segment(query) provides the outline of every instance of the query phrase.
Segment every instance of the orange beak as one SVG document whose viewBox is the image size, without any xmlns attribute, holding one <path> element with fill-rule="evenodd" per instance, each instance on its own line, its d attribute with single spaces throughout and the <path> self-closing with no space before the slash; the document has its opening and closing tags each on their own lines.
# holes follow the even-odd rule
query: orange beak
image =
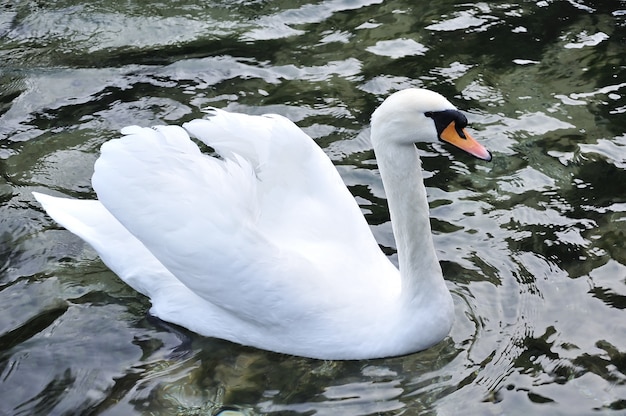
<svg viewBox="0 0 626 416">
<path fill-rule="evenodd" d="M 489 151 L 472 137 L 465 129 L 462 129 L 463 137 L 459 134 L 456 128 L 454 120 L 440 133 L 440 138 L 444 141 L 478 158 L 486 161 L 490 161 L 492 157 Z"/>
</svg>

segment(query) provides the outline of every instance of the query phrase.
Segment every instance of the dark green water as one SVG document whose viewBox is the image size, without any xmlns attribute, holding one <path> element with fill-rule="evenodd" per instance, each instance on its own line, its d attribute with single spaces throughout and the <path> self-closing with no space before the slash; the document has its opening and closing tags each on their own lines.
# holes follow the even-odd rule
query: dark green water
<svg viewBox="0 0 626 416">
<path fill-rule="evenodd" d="M 338 0 L 321 2 L 81 1 L 0 1 L 0 415 L 94 414 L 113 415 L 211 415 L 226 407 L 248 414 L 323 415 L 620 415 L 626 410 L 626 2 L 584 0 L 468 3 L 460 1 L 427 2 Z M 363 209 L 379 242 L 393 258 L 395 252 L 384 196 L 367 136 L 370 113 L 390 92 L 410 86 L 424 86 L 444 94 L 467 114 L 476 137 L 494 152 L 493 163 L 474 161 L 443 146 L 422 149 L 437 251 L 456 304 L 456 323 L 448 339 L 430 350 L 400 358 L 351 362 L 326 362 L 279 355 L 205 338 L 147 317 L 148 300 L 135 293 L 102 265 L 92 249 L 48 219 L 29 193 L 46 190 L 81 198 L 94 198 L 89 179 L 100 145 L 126 125 L 178 124 L 200 116 L 207 105 L 251 113 L 277 112 L 294 120 L 328 152 Z"/>
</svg>

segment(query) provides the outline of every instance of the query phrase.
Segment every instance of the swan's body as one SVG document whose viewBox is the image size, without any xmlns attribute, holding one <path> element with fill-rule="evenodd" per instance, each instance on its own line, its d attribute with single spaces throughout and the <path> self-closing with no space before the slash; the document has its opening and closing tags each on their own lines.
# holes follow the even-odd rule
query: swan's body
<svg viewBox="0 0 626 416">
<path fill-rule="evenodd" d="M 251 116 L 214 110 L 208 120 L 195 120 L 181 127 L 167 126 L 151 128 L 128 127 L 121 132 L 126 136 L 103 144 L 92 181 L 99 200 L 77 200 L 34 194 L 53 219 L 91 244 L 107 265 L 128 284 L 151 299 L 153 315 L 201 334 L 278 352 L 325 359 L 361 359 L 405 354 L 430 347 L 448 335 L 453 319 L 453 304 L 437 260 L 429 226 L 428 207 L 419 157 L 413 142 L 438 140 L 449 118 L 461 125 L 463 118 L 441 95 L 425 90 L 406 90 L 390 96 L 372 116 L 372 140 L 387 195 L 399 260 L 399 271 L 380 250 L 358 206 L 332 164 L 315 142 L 281 115 Z M 222 158 L 204 155 L 189 138 L 188 132 L 216 150 Z M 476 156 L 489 159 L 484 149 L 469 149 Z"/>
</svg>

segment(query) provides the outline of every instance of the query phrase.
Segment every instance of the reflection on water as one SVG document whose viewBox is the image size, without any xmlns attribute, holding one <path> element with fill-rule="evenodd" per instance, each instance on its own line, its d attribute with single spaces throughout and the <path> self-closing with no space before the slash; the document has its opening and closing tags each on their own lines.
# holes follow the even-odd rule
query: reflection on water
<svg viewBox="0 0 626 416">
<path fill-rule="evenodd" d="M 626 2 L 556 1 L 509 3 L 375 1 L 275 2 L 143 2 L 111 1 L 89 4 L 68 0 L 49 4 L 31 1 L 0 4 L 0 318 L 0 414 L 213 414 L 230 409 L 246 414 L 564 414 L 617 413 L 626 409 L 626 251 L 624 247 L 626 200 L 626 65 L 623 48 L 626 32 Z M 405 357 L 358 362 L 324 362 L 280 355 L 204 338 L 148 317 L 149 302 L 120 282 L 79 239 L 54 225 L 29 194 L 45 188 L 81 198 L 93 197 L 89 179 L 100 145 L 127 124 L 180 123 L 200 116 L 208 104 L 251 113 L 278 112 L 297 122 L 327 151 L 361 206 L 380 244 L 394 259 L 395 251 L 385 200 L 367 136 L 368 117 L 389 92 L 410 86 L 426 86 L 442 93 L 467 112 L 476 134 L 495 154 L 491 165 L 468 159 L 443 146 L 422 149 L 437 251 L 456 304 L 456 323 L 449 338 L 432 349 Z"/>
</svg>

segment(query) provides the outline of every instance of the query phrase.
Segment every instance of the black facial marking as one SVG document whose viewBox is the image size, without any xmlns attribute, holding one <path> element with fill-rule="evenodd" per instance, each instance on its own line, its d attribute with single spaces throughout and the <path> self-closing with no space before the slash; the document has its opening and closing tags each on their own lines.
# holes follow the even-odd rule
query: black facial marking
<svg viewBox="0 0 626 416">
<path fill-rule="evenodd" d="M 438 136 L 440 136 L 443 130 L 453 121 L 455 122 L 455 128 L 459 136 L 465 139 L 466 138 L 463 129 L 467 126 L 468 122 L 464 114 L 457 110 L 451 109 L 450 110 L 446 110 L 434 112 L 426 112 L 425 116 L 433 119 L 436 127 Z"/>
</svg>

